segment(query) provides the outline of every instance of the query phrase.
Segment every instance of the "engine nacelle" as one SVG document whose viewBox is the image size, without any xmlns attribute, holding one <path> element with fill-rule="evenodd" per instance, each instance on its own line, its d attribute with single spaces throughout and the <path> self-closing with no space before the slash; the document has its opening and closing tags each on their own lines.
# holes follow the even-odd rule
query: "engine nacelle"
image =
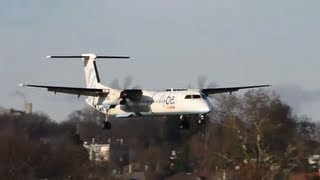
<svg viewBox="0 0 320 180">
<path fill-rule="evenodd" d="M 112 90 L 114 91 L 111 91 L 105 99 L 103 103 L 104 104 L 113 105 L 117 105 L 119 104 L 120 92 L 118 91 Z"/>
<path fill-rule="evenodd" d="M 129 99 L 135 101 L 141 100 L 139 99 L 141 98 L 143 93 L 142 94 L 142 90 L 138 89 L 126 89 L 122 91 L 121 90 L 120 97 L 120 98 L 124 100 L 125 99 Z"/>
</svg>

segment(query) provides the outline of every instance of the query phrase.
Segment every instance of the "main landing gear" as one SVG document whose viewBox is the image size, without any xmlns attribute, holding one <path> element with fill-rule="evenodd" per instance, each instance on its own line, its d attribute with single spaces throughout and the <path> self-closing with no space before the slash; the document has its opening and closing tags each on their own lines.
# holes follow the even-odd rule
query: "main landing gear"
<svg viewBox="0 0 320 180">
<path fill-rule="evenodd" d="M 106 117 L 104 121 L 103 121 L 101 125 L 102 129 L 106 129 L 107 130 L 111 129 L 112 125 L 111 127 L 111 123 L 109 119 L 109 113 L 107 110 L 106 115 Z"/>
<path fill-rule="evenodd" d="M 102 127 L 102 129 L 106 129 L 107 130 L 111 129 L 112 125 L 111 127 L 111 122 L 109 121 L 103 121 L 101 125 Z"/>
<path fill-rule="evenodd" d="M 198 124 L 203 124 L 204 122 L 204 115 L 202 114 L 199 115 Z"/>
</svg>

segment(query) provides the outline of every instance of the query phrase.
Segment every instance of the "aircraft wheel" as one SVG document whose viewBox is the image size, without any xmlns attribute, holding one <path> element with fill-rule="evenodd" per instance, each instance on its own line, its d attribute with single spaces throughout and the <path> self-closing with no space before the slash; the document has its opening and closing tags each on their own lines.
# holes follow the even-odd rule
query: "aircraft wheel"
<svg viewBox="0 0 320 180">
<path fill-rule="evenodd" d="M 199 119 L 198 122 L 198 124 L 204 124 L 205 122 L 205 120 L 203 119 Z"/>
<path fill-rule="evenodd" d="M 107 129 L 107 130 L 111 129 L 111 122 L 107 121 L 104 121 L 102 124 L 102 129 Z"/>
<path fill-rule="evenodd" d="M 199 115 L 198 124 L 204 124 L 205 122 L 204 115 L 201 114 Z"/>
</svg>

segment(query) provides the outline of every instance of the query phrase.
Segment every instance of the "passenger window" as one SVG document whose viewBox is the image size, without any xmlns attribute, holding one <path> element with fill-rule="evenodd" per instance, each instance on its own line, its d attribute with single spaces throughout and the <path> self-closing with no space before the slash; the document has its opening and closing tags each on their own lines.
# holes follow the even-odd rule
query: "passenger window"
<svg viewBox="0 0 320 180">
<path fill-rule="evenodd" d="M 192 99 L 191 95 L 186 95 L 185 99 Z"/>
</svg>

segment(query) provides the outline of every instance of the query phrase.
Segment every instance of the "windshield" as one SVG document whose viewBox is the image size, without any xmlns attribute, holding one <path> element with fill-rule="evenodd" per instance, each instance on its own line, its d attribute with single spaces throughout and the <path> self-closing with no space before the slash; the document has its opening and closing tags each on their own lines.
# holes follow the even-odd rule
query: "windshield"
<svg viewBox="0 0 320 180">
<path fill-rule="evenodd" d="M 192 95 L 187 95 L 186 94 L 185 99 L 200 99 L 204 97 L 198 94 L 192 94 L 194 95 L 190 94 Z"/>
</svg>

